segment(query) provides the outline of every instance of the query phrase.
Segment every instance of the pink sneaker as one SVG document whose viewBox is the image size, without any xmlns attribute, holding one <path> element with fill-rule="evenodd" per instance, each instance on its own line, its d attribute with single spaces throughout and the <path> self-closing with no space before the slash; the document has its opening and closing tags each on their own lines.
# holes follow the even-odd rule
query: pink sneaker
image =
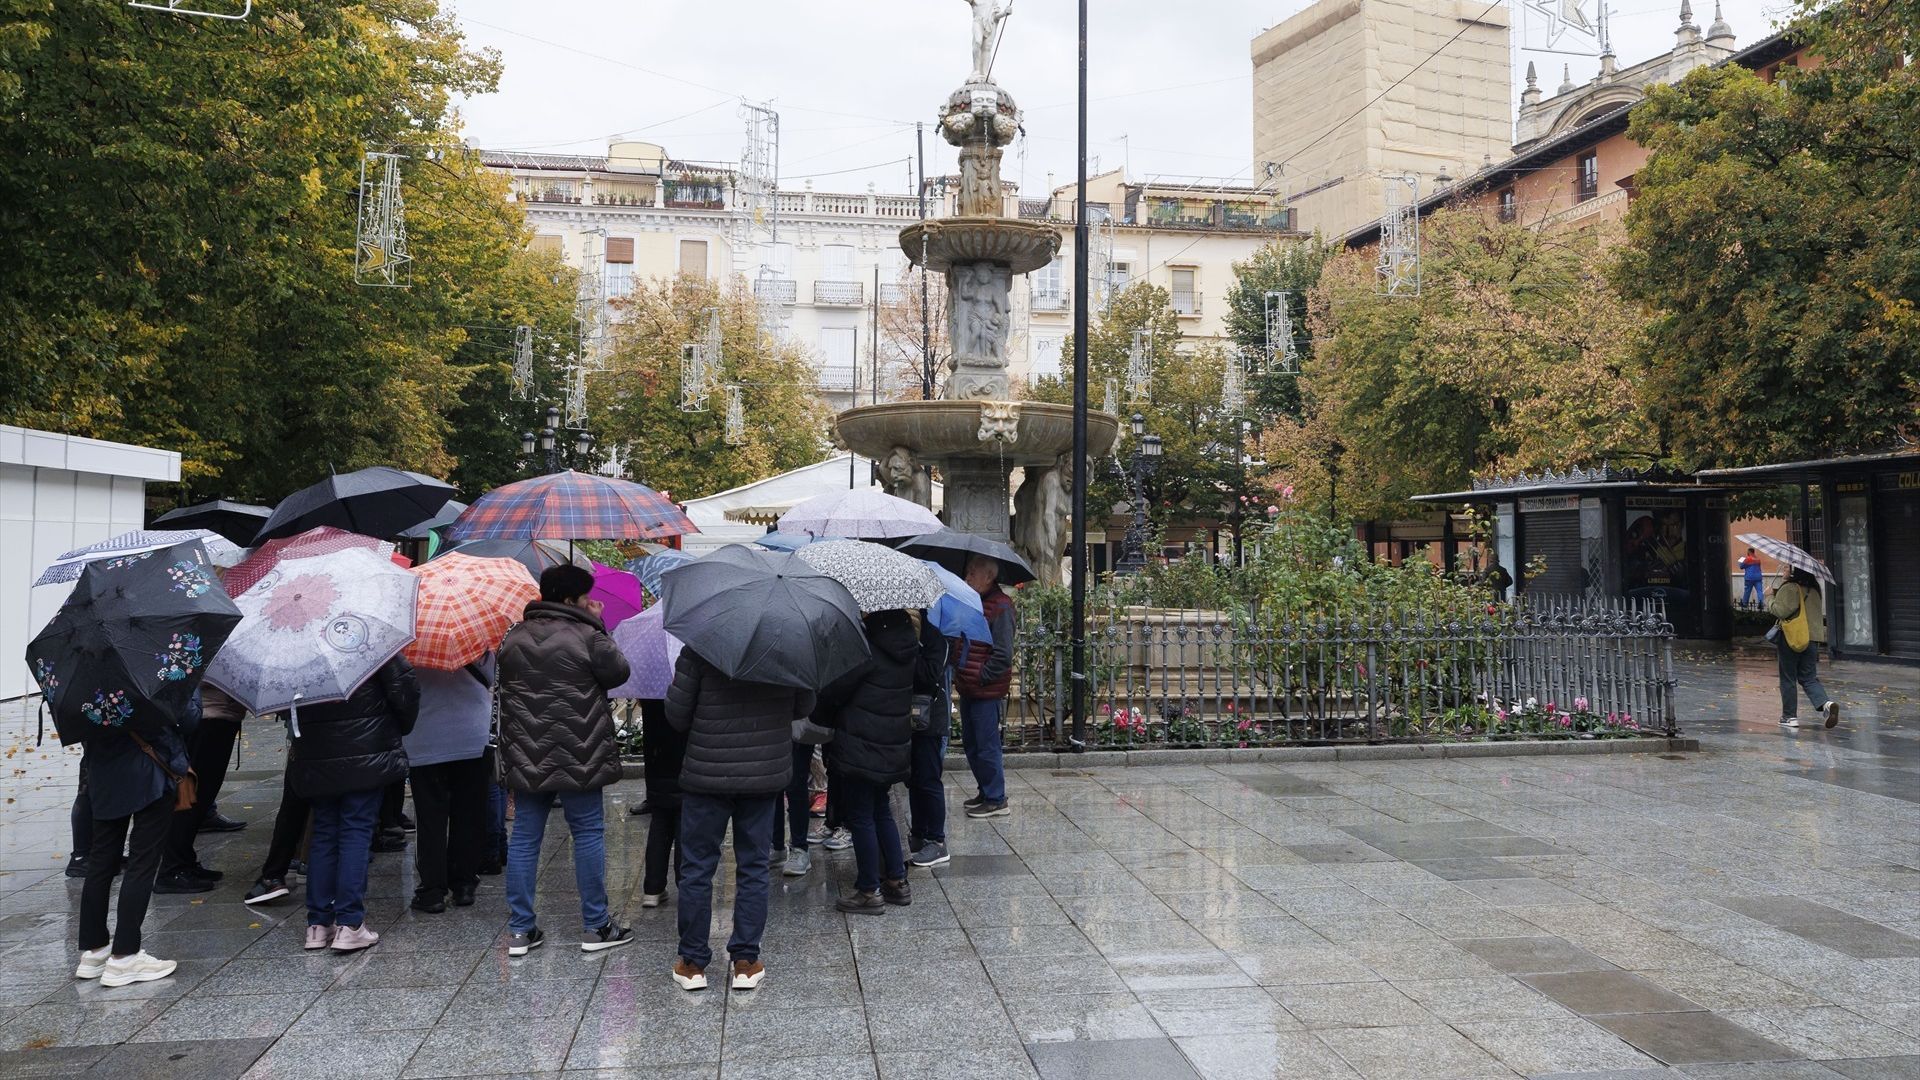
<svg viewBox="0 0 1920 1080">
<path fill-rule="evenodd" d="M 336 928 L 331 945 L 332 949 L 337 952 L 349 952 L 361 950 L 376 944 L 379 940 L 378 934 L 363 924 L 359 926 L 345 926 Z"/>
<path fill-rule="evenodd" d="M 335 927 L 323 925 L 308 925 L 304 946 L 306 950 L 319 950 L 328 948 L 334 939 Z"/>
</svg>

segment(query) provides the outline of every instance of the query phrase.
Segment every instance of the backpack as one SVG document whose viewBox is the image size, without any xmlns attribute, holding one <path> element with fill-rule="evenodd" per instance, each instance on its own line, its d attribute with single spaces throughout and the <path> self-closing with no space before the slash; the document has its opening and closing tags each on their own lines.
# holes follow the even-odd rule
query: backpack
<svg viewBox="0 0 1920 1080">
<path fill-rule="evenodd" d="M 1791 617 L 1780 620 L 1779 624 L 1782 635 L 1788 647 L 1796 652 L 1805 652 L 1810 643 L 1810 627 L 1805 604 L 1806 591 L 1804 587 L 1795 585 L 1799 592 L 1799 606 Z"/>
</svg>

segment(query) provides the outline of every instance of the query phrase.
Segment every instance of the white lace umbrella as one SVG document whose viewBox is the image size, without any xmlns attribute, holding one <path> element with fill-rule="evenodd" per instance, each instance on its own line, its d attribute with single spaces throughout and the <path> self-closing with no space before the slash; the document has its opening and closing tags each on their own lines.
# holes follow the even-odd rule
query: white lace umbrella
<svg viewBox="0 0 1920 1080">
<path fill-rule="evenodd" d="M 146 530 L 130 532 L 66 552 L 47 567 L 35 582 L 35 586 L 77 580 L 87 563 L 127 554 L 158 550 L 199 539 L 211 564 L 218 566 L 233 566 L 240 560 L 242 549 L 214 532 L 204 529 Z"/>
<path fill-rule="evenodd" d="M 930 567 L 919 560 L 876 544 L 855 540 L 835 540 L 808 545 L 797 552 L 797 556 L 827 576 L 841 583 L 854 598 L 862 613 L 899 609 L 924 609 L 940 600 L 947 591 Z"/>
<path fill-rule="evenodd" d="M 940 529 L 943 525 L 931 510 L 875 489 L 851 489 L 826 493 L 800 502 L 779 518 L 778 527 L 781 532 L 810 534 L 815 537 L 836 537 L 862 539 L 882 539 L 908 537 Z"/>
<path fill-rule="evenodd" d="M 1806 571 L 1827 584 L 1835 584 L 1835 577 L 1822 561 L 1803 549 L 1789 542 L 1757 533 L 1738 534 L 1737 540 L 1755 549 L 1760 555 L 1792 567 Z"/>
<path fill-rule="evenodd" d="M 228 693 L 254 714 L 262 714 L 347 698 L 360 684 L 414 640 L 418 578 L 370 550 L 357 548 L 315 556 L 284 560 L 234 600 L 245 617 L 206 671 L 206 682 Z"/>
</svg>

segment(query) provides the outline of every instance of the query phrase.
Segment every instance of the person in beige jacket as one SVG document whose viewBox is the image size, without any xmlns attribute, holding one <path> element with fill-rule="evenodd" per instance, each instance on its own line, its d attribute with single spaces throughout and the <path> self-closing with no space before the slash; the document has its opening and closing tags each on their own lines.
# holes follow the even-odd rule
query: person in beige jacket
<svg viewBox="0 0 1920 1080">
<path fill-rule="evenodd" d="M 1776 645 L 1782 708 L 1780 724 L 1787 727 L 1799 727 L 1797 686 L 1805 689 L 1808 699 L 1823 716 L 1825 727 L 1832 728 L 1838 723 L 1839 703 L 1829 697 L 1818 676 L 1818 654 L 1828 640 L 1823 599 L 1817 578 L 1805 570 L 1795 569 L 1776 590 L 1768 605 L 1768 611 L 1778 620 L 1789 620 L 1804 607 L 1809 631 L 1809 642 L 1804 650 L 1795 650 L 1787 642 L 1785 633 L 1777 626 L 1770 636 Z"/>
</svg>

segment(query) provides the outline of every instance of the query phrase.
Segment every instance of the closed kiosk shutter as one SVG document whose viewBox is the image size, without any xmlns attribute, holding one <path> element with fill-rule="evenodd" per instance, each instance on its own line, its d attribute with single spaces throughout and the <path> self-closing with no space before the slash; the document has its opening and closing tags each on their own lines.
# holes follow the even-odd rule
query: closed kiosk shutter
<svg viewBox="0 0 1920 1080">
<path fill-rule="evenodd" d="M 1878 554 L 1877 577 L 1880 583 L 1888 655 L 1920 659 L 1920 576 L 1915 572 L 1914 552 L 1920 551 L 1920 491 L 1883 489 L 1876 493 L 1875 504 L 1876 529 L 1875 544 Z"/>
<path fill-rule="evenodd" d="M 1514 568 L 1515 577 L 1519 578 L 1525 565 L 1537 557 L 1545 557 L 1546 573 L 1525 583 L 1526 591 L 1543 594 L 1577 594 L 1583 591 L 1582 550 L 1578 510 L 1525 513 L 1523 538 L 1525 557 L 1521 568 Z"/>
</svg>

